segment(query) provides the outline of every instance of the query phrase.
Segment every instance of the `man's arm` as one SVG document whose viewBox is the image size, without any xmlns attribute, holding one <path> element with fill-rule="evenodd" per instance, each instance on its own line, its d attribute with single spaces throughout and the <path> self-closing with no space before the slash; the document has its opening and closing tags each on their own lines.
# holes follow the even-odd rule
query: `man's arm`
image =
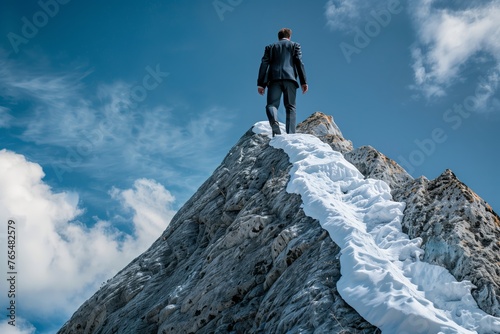
<svg viewBox="0 0 500 334">
<path fill-rule="evenodd" d="M 267 85 L 268 77 L 268 71 L 270 60 L 270 46 L 266 46 L 261 62 L 258 75 L 257 84 L 259 88 L 259 92 L 262 96 L 264 90 Z M 260 87 L 261 89 L 262 87 L 262 93 L 261 91 Z"/>
<path fill-rule="evenodd" d="M 294 64 L 301 84 L 302 90 L 303 93 L 307 92 L 308 88 L 306 74 L 304 65 L 302 61 L 302 55 L 301 48 L 300 44 L 296 43 L 295 42 L 294 55 Z"/>
</svg>

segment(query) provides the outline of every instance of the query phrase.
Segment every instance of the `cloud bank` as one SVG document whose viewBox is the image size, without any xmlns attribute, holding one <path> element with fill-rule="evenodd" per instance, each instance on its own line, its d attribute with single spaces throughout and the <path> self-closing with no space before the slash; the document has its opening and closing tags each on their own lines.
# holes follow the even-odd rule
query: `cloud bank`
<svg viewBox="0 0 500 334">
<path fill-rule="evenodd" d="M 149 101 L 154 89 L 163 89 L 162 82 L 169 80 L 160 64 L 147 66 L 136 84 L 119 80 L 98 83 L 88 87 L 84 79 L 92 72 L 82 70 L 53 72 L 46 63 L 35 61 L 29 64 L 10 58 L 0 48 L 0 128 L 10 128 L 15 149 L 19 154 L 9 150 L 0 150 L 0 220 L 15 219 L 19 237 L 19 317 L 27 319 L 33 324 L 42 323 L 44 328 L 64 320 L 104 282 L 150 246 L 167 226 L 175 212 L 174 205 L 177 199 L 162 184 L 168 182 L 169 187 L 190 193 L 219 160 L 218 152 L 225 149 L 227 130 L 232 126 L 231 113 L 216 106 L 192 113 Z M 99 208 L 111 218 L 93 217 L 92 206 Z M 53 190 L 48 183 L 63 188 L 79 189 L 79 193 Z M 28 323 L 15 329 L 22 333 L 30 333 L 34 328 Z M 6 305 L 6 296 L 0 294 L 0 305 Z M 0 330 L 6 328 L 12 330 L 5 322 L 0 322 Z"/>
<path fill-rule="evenodd" d="M 171 206 L 175 199 L 163 186 L 153 180 L 140 179 L 135 182 L 132 189 L 121 190 L 113 189 L 112 196 L 122 203 L 125 208 L 134 212 L 134 216 L 130 234 L 119 231 L 111 221 L 98 220 L 93 226 L 85 226 L 77 220 L 83 211 L 78 205 L 79 199 L 77 194 L 68 192 L 55 192 L 43 182 L 44 173 L 39 165 L 29 161 L 23 156 L 7 150 L 0 150 L 0 218 L 4 221 L 11 219 L 16 222 L 18 265 L 18 293 L 15 299 L 19 306 L 19 316 L 31 319 L 43 319 L 66 318 L 107 279 L 111 277 L 135 257 L 145 250 L 165 229 L 174 213 Z M 27 324 L 21 332 L 30 332 L 30 328 Z M 6 305 L 3 299 L 1 305 Z"/>
</svg>

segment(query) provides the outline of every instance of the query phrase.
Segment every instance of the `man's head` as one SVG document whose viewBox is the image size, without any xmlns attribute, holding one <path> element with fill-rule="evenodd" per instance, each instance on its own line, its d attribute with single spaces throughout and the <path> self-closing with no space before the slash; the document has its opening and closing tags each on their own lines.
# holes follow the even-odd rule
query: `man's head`
<svg viewBox="0 0 500 334">
<path fill-rule="evenodd" d="M 279 30 L 278 35 L 278 39 L 282 39 L 285 38 L 290 39 L 292 34 L 292 30 L 288 28 L 283 28 Z"/>
</svg>

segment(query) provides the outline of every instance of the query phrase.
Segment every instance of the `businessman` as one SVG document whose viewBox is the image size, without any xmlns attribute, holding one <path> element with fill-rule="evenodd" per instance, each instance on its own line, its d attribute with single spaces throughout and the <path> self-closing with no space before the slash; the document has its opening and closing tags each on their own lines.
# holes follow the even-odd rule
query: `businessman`
<svg viewBox="0 0 500 334">
<path fill-rule="evenodd" d="M 281 134 L 278 121 L 278 110 L 282 94 L 286 113 L 286 133 L 295 133 L 296 121 L 296 92 L 299 87 L 299 81 L 303 94 L 308 91 L 305 69 L 303 64 L 300 44 L 290 41 L 292 33 L 291 29 L 283 28 L 278 33 L 278 37 L 279 41 L 265 47 L 264 55 L 262 58 L 257 81 L 258 89 L 258 94 L 264 95 L 267 86 L 267 99 L 266 112 L 272 131 L 273 136 Z"/>
</svg>

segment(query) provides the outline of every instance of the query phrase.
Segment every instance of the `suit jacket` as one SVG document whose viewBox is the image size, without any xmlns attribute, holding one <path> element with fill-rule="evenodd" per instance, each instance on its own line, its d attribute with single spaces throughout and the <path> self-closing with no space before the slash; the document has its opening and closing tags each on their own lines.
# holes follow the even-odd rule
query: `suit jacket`
<svg viewBox="0 0 500 334">
<path fill-rule="evenodd" d="M 291 41 L 287 39 L 282 39 L 275 43 L 267 46 L 266 46 L 259 70 L 257 85 L 261 87 L 266 87 L 270 82 L 278 80 L 289 80 L 294 81 L 298 89 L 299 85 L 297 78 L 300 80 L 300 84 L 302 85 L 307 83 L 305 69 L 302 60 L 302 56 L 300 44 Z"/>
</svg>

